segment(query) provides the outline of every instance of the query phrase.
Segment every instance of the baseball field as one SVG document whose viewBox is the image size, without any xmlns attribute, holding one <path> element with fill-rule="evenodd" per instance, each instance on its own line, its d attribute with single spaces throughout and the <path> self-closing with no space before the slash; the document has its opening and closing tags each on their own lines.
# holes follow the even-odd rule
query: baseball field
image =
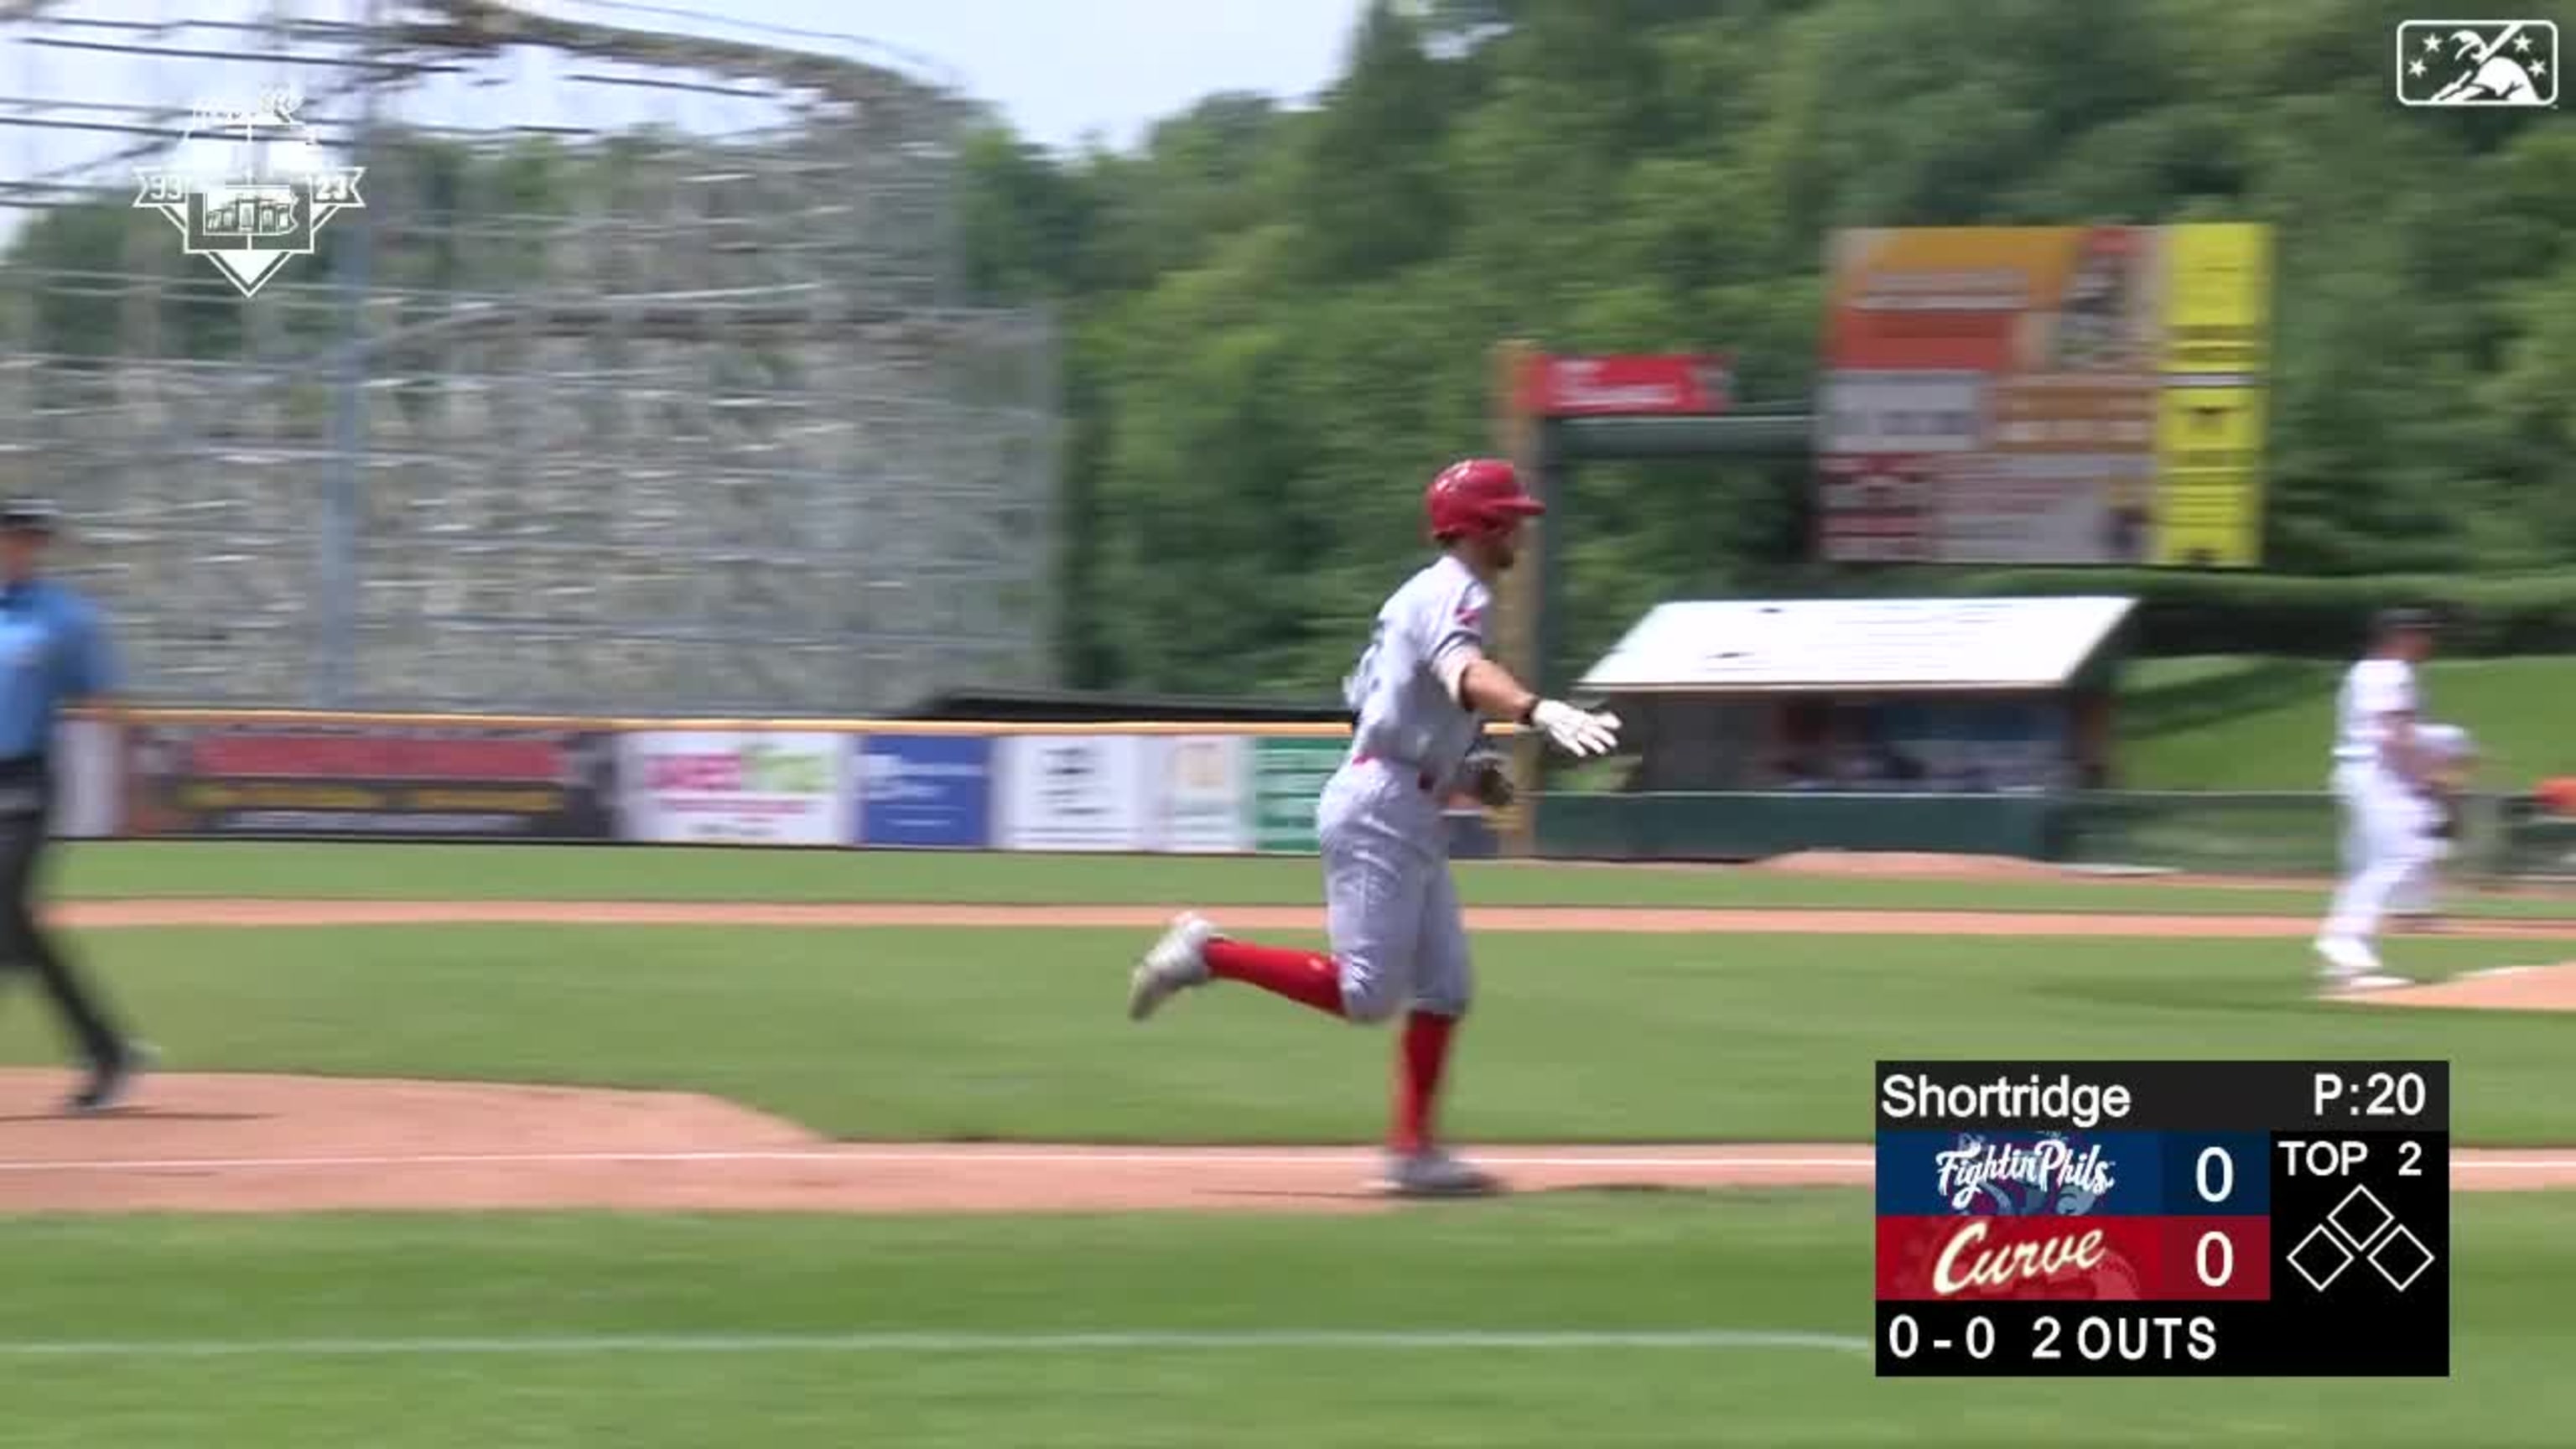
<svg viewBox="0 0 2576 1449">
<path fill-rule="evenodd" d="M 1321 941 L 1315 861 L 532 847 L 77 844 L 63 858 L 54 916 L 167 1060 L 130 1110 L 87 1121 L 53 1115 L 66 1074 L 48 1024 L 21 987 L 1 1015 L 0 1211 L 12 1214 L 0 1340 L 9 1445 L 1343 1445 L 2559 1445 L 2576 1419 L 2576 1320 L 2576 1177 L 2575 1006 L 2576 898 L 2471 898 L 2443 935 L 2392 938 L 2383 954 L 2428 990 L 2317 1000 L 2306 943 L 2323 896 L 2317 884 L 1489 864 L 1461 866 L 1483 992 L 1456 1059 L 1450 1131 L 1518 1189 L 1497 1201 L 1388 1205 L 1359 1190 L 1387 1092 L 1389 1039 L 1226 988 L 1194 994 L 1142 1028 L 1122 1017 L 1125 969 L 1177 904 L 1290 941 Z M 1886 1057 L 2445 1057 L 2456 1091 L 2454 1374 L 2450 1381 L 1878 1383 L 1870 1373 L 1870 1063 Z"/>
</svg>

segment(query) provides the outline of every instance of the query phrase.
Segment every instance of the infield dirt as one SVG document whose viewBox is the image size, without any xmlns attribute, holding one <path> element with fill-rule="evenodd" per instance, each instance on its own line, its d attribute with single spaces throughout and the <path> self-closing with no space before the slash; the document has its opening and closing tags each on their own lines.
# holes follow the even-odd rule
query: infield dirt
<svg viewBox="0 0 2576 1449">
<path fill-rule="evenodd" d="M 829 1142 L 794 1124 L 700 1095 L 549 1087 L 236 1074 L 151 1076 L 130 1108 L 94 1119 L 60 1116 L 61 1072 L 0 1071 L 0 1212 L 448 1210 L 572 1208 L 659 1211 L 955 1212 L 1174 1209 L 1358 1212 L 1384 1207 L 1360 1188 L 1370 1157 L 1365 1148 L 1109 1148 L 1079 1145 L 850 1144 Z M 78 902 L 55 908 L 52 919 L 77 929 L 505 922 L 753 926 L 1159 926 L 1169 909 L 1127 907 L 770 906 L 546 903 L 299 902 L 270 900 Z M 1473 929 L 2258 938 L 2307 934 L 2314 922 L 2290 917 L 1745 910 L 1589 910 L 1522 908 L 1471 911 Z M 1872 1150 L 1857 1144 L 1509 1147 L 1479 1154 L 1516 1192 L 1867 1185 Z M 2576 968 L 2543 968 L 2368 995 L 2373 1004 L 2563 1010 L 2576 1006 Z M 2454 1153 L 2453 1185 L 2462 1191 L 2576 1186 L 2576 1150 Z M 1230 910 L 1229 923 L 1257 929 L 1318 929 L 1315 909 Z M 2479 920 L 2459 934 L 2493 937 L 2566 936 L 2567 923 Z"/>
</svg>

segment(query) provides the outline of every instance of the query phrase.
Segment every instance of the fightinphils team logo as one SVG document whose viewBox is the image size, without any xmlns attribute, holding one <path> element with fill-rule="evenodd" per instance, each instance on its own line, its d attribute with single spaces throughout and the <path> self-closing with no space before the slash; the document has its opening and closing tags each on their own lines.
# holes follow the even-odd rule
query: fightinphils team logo
<svg viewBox="0 0 2576 1449">
<path fill-rule="evenodd" d="M 2089 1212 L 2116 1186 L 2115 1165 L 2098 1143 L 2087 1145 L 2066 1133 L 2044 1133 L 2022 1140 L 1960 1134 L 1955 1146 L 1935 1155 L 1939 1193 L 1955 1214 L 1992 1216 L 2074 1216 Z"/>
<path fill-rule="evenodd" d="M 198 106 L 167 167 L 137 171 L 138 192 L 133 207 L 160 213 L 179 230 L 185 255 L 205 258 L 247 298 L 253 296 L 292 259 L 313 254 L 321 228 L 337 213 L 366 205 L 357 188 L 365 168 L 335 165 L 319 144 L 312 127 L 300 118 L 301 98 L 289 92 L 275 90 L 248 107 Z"/>
<path fill-rule="evenodd" d="M 2558 99 L 2560 50 L 2558 26 L 2552 21 L 2534 20 L 2411 20 L 2396 28 L 2396 91 L 2400 103 L 2412 107 L 2553 107 Z"/>
</svg>

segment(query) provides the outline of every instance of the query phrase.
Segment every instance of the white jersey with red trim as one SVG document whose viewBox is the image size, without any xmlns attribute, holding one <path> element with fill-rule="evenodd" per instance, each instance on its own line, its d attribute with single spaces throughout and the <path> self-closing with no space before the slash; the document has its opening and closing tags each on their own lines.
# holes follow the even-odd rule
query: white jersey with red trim
<svg viewBox="0 0 2576 1449">
<path fill-rule="evenodd" d="M 1445 782 L 1479 741 L 1483 724 L 1475 711 L 1456 700 L 1443 682 L 1441 668 L 1458 650 L 1486 648 L 1485 628 L 1492 608 L 1491 589 L 1454 555 L 1444 554 L 1410 578 L 1381 605 L 1370 642 L 1345 685 L 1345 696 L 1354 713 L 1354 753 L 1413 767 Z"/>
</svg>

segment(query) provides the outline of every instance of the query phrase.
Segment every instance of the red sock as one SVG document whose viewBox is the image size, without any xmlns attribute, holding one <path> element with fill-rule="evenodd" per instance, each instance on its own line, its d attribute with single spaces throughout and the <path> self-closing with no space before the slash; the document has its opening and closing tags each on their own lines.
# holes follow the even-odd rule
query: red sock
<svg viewBox="0 0 2576 1449">
<path fill-rule="evenodd" d="M 1418 1152 L 1431 1145 L 1434 1110 L 1453 1033 L 1458 1019 L 1417 1010 L 1409 1013 L 1402 1036 L 1394 1117 L 1389 1146 L 1397 1152 Z"/>
<path fill-rule="evenodd" d="M 1344 1015 L 1338 965 L 1330 955 L 1219 938 L 1208 941 L 1203 952 L 1212 977 L 1251 985 L 1338 1017 Z"/>
</svg>

